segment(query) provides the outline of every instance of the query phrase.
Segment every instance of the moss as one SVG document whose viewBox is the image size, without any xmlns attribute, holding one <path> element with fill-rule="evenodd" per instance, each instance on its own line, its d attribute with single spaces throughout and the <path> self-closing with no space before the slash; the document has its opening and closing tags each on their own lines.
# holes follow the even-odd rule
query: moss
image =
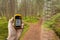
<svg viewBox="0 0 60 40">
<path fill-rule="evenodd" d="M 7 37 L 7 23 L 3 23 L 5 24 L 0 24 L 0 40 L 5 40 Z"/>
</svg>

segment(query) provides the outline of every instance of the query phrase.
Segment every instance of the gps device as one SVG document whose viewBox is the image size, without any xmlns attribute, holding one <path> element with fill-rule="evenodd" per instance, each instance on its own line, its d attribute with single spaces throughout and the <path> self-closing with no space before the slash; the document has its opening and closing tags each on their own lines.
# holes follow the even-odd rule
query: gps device
<svg viewBox="0 0 60 40">
<path fill-rule="evenodd" d="M 16 14 L 15 17 L 15 28 L 21 28 L 22 24 L 22 18 L 20 14 Z"/>
</svg>

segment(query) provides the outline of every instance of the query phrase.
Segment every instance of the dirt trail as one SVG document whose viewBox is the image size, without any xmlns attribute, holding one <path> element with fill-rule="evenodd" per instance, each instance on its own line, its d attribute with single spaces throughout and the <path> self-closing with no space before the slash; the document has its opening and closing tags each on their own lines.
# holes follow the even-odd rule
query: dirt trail
<svg viewBox="0 0 60 40">
<path fill-rule="evenodd" d="M 31 23 L 29 23 L 30 26 L 28 31 L 27 31 L 22 39 L 23 40 L 60 40 L 56 35 L 53 30 L 48 30 L 48 28 L 45 28 L 41 26 L 42 22 L 42 19 L 40 20 L 35 24 Z"/>
<path fill-rule="evenodd" d="M 22 39 L 23 40 L 40 40 L 40 30 L 41 32 L 40 28 L 42 21 L 43 20 L 39 20 L 36 24 L 31 23 L 29 24 L 30 26 L 29 30 L 27 31 Z"/>
</svg>

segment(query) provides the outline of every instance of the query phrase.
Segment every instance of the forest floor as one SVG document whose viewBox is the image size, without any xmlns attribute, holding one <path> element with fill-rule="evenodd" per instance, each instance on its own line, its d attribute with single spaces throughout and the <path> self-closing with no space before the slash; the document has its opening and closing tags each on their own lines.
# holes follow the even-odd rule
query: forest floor
<svg viewBox="0 0 60 40">
<path fill-rule="evenodd" d="M 42 22 L 42 20 L 40 20 L 36 23 L 29 23 L 29 27 L 30 26 L 28 31 L 27 31 L 22 39 L 23 40 L 40 40 L 40 33 L 41 29 L 40 29 Z"/>
</svg>

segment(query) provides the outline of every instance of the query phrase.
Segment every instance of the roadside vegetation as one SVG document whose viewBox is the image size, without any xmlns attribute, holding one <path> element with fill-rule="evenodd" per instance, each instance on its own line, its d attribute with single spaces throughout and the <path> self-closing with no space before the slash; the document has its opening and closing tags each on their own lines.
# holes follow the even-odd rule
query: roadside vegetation
<svg viewBox="0 0 60 40">
<path fill-rule="evenodd" d="M 49 29 L 49 30 L 53 29 L 51 30 L 55 30 L 54 31 L 59 38 L 60 38 L 60 13 L 57 14 L 50 18 L 52 19 L 50 21 L 46 21 L 43 25 L 45 25 L 43 26 Z"/>
</svg>

